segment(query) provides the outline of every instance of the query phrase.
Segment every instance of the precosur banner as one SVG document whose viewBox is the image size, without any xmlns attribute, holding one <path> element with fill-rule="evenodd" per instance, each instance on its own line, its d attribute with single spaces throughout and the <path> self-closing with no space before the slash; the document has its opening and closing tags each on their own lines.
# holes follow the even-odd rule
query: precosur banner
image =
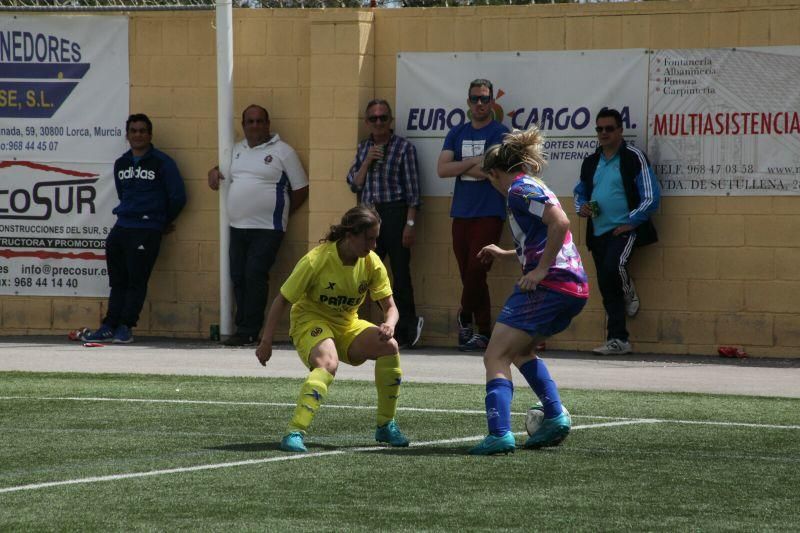
<svg viewBox="0 0 800 533">
<path fill-rule="evenodd" d="M 115 221 L 111 211 L 117 202 L 112 173 L 113 161 L 127 149 L 124 134 L 124 124 L 129 111 L 128 24 L 126 17 L 86 16 L 44 16 L 30 17 L 5 15 L 0 21 L 0 294 L 104 296 L 109 293 L 103 240 Z"/>
<path fill-rule="evenodd" d="M 658 50 L 651 57 L 649 84 L 649 151 L 665 195 L 800 195 L 800 73 L 800 47 L 768 47 L 744 49 L 702 49 Z"/>
<path fill-rule="evenodd" d="M 577 181 L 582 159 L 596 150 L 595 115 L 604 107 L 614 107 L 623 113 L 626 140 L 642 148 L 647 127 L 647 96 L 648 54 L 642 49 L 621 50 L 473 53 L 401 53 L 397 59 L 396 132 L 413 141 L 418 153 L 423 194 L 429 196 L 447 196 L 452 194 L 455 179 L 437 177 L 436 164 L 445 136 L 450 129 L 469 120 L 467 102 L 469 82 L 477 78 L 486 78 L 493 82 L 496 103 L 493 116 L 511 129 L 525 129 L 537 123 L 546 134 L 549 163 L 543 177 L 554 192 L 561 196 L 570 196 Z"/>
</svg>

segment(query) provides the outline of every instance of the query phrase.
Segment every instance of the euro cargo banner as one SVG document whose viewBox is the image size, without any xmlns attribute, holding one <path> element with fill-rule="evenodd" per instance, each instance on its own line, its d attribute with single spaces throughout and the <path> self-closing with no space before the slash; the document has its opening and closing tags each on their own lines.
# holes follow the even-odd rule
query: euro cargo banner
<svg viewBox="0 0 800 533">
<path fill-rule="evenodd" d="M 626 50 L 477 53 L 402 53 L 397 60 L 397 132 L 412 140 L 418 151 L 425 195 L 451 196 L 454 180 L 436 176 L 436 164 L 447 130 L 468 120 L 466 98 L 469 81 L 483 76 L 495 83 L 495 118 L 510 128 L 524 129 L 536 123 L 545 131 L 550 163 L 543 176 L 557 195 L 570 196 L 583 158 L 595 149 L 594 116 L 603 107 L 618 108 L 623 114 L 626 140 L 646 149 L 660 182 L 663 195 L 800 195 L 800 70 L 800 47 L 762 47 L 741 49 Z"/>
<path fill-rule="evenodd" d="M 578 179 L 581 161 L 596 150 L 595 116 L 603 107 L 612 107 L 622 111 L 626 141 L 643 148 L 647 126 L 647 85 L 649 58 L 645 49 L 618 50 L 474 53 L 403 53 L 398 56 L 395 130 L 414 144 L 418 152 L 423 194 L 433 196 L 451 196 L 455 180 L 438 178 L 436 165 L 447 131 L 469 120 L 467 101 L 469 83 L 475 78 L 486 78 L 493 82 L 495 99 L 494 117 L 511 129 L 525 129 L 537 123 L 544 132 L 549 162 L 542 177 L 558 196 L 570 196 Z"/>
<path fill-rule="evenodd" d="M 651 56 L 649 82 L 649 153 L 665 195 L 795 195 L 800 193 L 800 59 L 800 47 L 763 47 L 743 49 L 691 49 L 655 51 Z"/>
<path fill-rule="evenodd" d="M 128 24 L 126 17 L 86 16 L 20 16 L 0 15 L 0 294 L 71 296 L 104 296 L 108 294 L 104 241 L 114 222 L 112 211 L 117 202 L 112 173 L 113 161 L 127 149 L 123 127 L 129 111 Z"/>
</svg>

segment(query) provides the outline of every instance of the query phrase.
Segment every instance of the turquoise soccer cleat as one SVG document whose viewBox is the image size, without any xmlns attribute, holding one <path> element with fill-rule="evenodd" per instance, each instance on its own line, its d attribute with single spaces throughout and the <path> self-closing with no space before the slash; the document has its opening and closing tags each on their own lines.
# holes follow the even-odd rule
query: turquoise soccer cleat
<svg viewBox="0 0 800 533">
<path fill-rule="evenodd" d="M 409 440 L 400 430 L 393 419 L 384 425 L 376 428 L 375 439 L 378 442 L 387 443 L 391 446 L 396 447 L 405 447 L 409 446 Z"/>
<path fill-rule="evenodd" d="M 292 432 L 284 436 L 280 444 L 281 451 L 300 453 L 308 452 L 304 444 L 304 437 L 302 432 Z"/>
<path fill-rule="evenodd" d="M 571 418 L 568 412 L 562 412 L 559 416 L 549 419 L 544 419 L 540 427 L 525 442 L 524 447 L 528 449 L 532 449 L 557 446 L 566 438 L 570 431 L 571 427 Z"/>
<path fill-rule="evenodd" d="M 514 453 L 516 445 L 514 436 L 512 432 L 508 431 L 503 435 L 499 437 L 490 434 L 484 438 L 484 439 L 480 444 L 469 451 L 469 455 L 489 455 Z"/>
</svg>

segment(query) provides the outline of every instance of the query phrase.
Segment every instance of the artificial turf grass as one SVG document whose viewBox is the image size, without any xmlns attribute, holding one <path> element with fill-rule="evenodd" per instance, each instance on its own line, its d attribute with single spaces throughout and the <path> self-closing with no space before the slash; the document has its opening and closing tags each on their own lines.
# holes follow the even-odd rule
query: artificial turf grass
<svg viewBox="0 0 800 533">
<path fill-rule="evenodd" d="M 420 448 L 353 453 L 206 471 L 60 487 L 0 495 L 0 525 L 4 529 L 200 529 L 372 530 L 379 529 L 477 530 L 720 529 L 790 529 L 799 522 L 794 484 L 799 472 L 797 430 L 667 423 L 576 429 L 562 447 L 537 452 L 521 450 L 507 457 L 475 458 L 464 455 L 471 443 L 434 444 Z M 285 456 L 275 448 L 292 408 L 284 406 L 37 400 L 0 400 L 0 465 L 0 487 L 77 477 Z M 292 403 L 300 382 L 296 380 L 155 376 L 51 375 L 12 373 L 0 375 L 0 396 L 53 397 L 69 396 Z M 797 425 L 799 400 L 719 396 L 567 390 L 562 393 L 578 425 L 604 423 L 592 415 Z M 484 387 L 472 385 L 406 384 L 400 406 L 478 411 L 474 413 L 399 412 L 400 425 L 416 442 L 483 435 L 486 426 L 480 413 Z M 374 410 L 330 408 L 321 410 L 308 438 L 311 452 L 373 447 Z M 372 383 L 339 381 L 329 398 L 331 404 L 371 406 L 375 401 Z M 523 389 L 516 396 L 514 410 L 522 413 L 533 397 Z M 515 430 L 522 430 L 522 417 L 514 417 Z"/>
<path fill-rule="evenodd" d="M 0 372 L 0 396 L 140 398 L 144 399 L 295 403 L 302 379 L 159 375 Z M 677 418 L 691 420 L 718 419 L 724 421 L 750 423 L 796 424 L 800 418 L 797 413 L 798 398 L 758 397 L 689 393 L 647 393 L 624 391 L 561 389 L 562 399 L 573 415 L 645 418 L 676 418 L 669 415 L 670 409 L 680 413 Z M 429 408 L 464 409 L 483 411 L 484 385 L 415 383 L 404 380 L 399 407 L 419 406 Z M 375 406 L 375 387 L 370 381 L 336 380 L 332 386 L 326 404 Z M 526 384 L 516 383 L 513 409 L 518 412 L 526 409 L 537 400 Z M 762 422 L 764 415 L 772 422 Z"/>
</svg>

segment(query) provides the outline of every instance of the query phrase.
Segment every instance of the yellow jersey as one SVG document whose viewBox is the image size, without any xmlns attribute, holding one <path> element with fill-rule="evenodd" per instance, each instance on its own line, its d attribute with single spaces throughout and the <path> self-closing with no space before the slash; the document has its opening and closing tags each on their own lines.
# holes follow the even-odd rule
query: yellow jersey
<svg viewBox="0 0 800 533">
<path fill-rule="evenodd" d="M 335 325 L 346 326 L 358 318 L 357 311 L 364 301 L 368 290 L 373 301 L 378 301 L 393 294 L 386 269 L 379 257 L 373 251 L 363 258 L 358 258 L 354 266 L 344 265 L 339 256 L 335 242 L 326 242 L 311 250 L 298 262 L 293 271 L 279 291 L 292 304 L 291 319 L 293 324 L 318 319 L 322 319 Z"/>
</svg>

